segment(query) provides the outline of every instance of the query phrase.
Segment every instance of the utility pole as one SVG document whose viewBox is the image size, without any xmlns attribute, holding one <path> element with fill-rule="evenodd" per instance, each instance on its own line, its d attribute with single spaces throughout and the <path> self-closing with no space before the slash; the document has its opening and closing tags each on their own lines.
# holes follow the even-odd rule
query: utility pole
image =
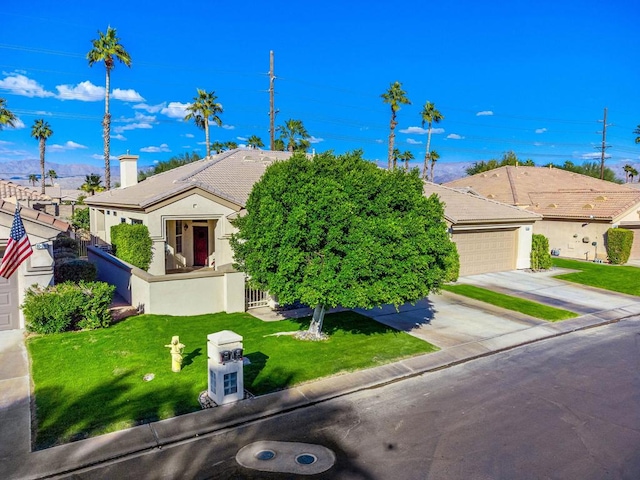
<svg viewBox="0 0 640 480">
<path fill-rule="evenodd" d="M 607 107 L 605 107 L 604 110 L 603 126 L 602 135 L 602 143 L 600 148 L 601 150 L 601 160 L 600 179 L 604 181 L 604 171 L 605 159 L 608 158 L 605 154 L 606 149 L 610 147 L 609 145 L 606 145 L 606 129 L 608 125 L 607 122 Z"/>
<path fill-rule="evenodd" d="M 274 137 L 275 131 L 275 119 L 274 96 L 274 83 L 275 79 L 274 70 L 274 52 L 270 50 L 270 66 L 269 77 L 270 85 L 269 89 L 270 99 L 270 109 L 269 113 L 270 119 L 270 149 L 272 152 L 275 148 L 275 141 Z"/>
</svg>

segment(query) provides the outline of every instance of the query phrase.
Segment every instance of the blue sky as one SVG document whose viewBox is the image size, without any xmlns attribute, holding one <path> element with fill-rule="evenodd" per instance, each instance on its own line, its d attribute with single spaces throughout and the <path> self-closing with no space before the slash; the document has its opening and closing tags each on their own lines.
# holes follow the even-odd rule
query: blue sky
<svg viewBox="0 0 640 480">
<path fill-rule="evenodd" d="M 363 149 L 368 159 L 386 161 L 389 109 L 379 97 L 392 82 L 399 80 L 413 103 L 399 110 L 396 147 L 412 151 L 417 160 L 424 158 L 426 139 L 419 113 L 428 99 L 446 116 L 432 135 L 432 148 L 440 152 L 442 162 L 477 161 L 498 158 L 509 149 L 540 164 L 599 159 L 603 111 L 608 106 L 607 164 L 640 163 L 640 146 L 634 144 L 633 130 L 640 122 L 640 68 L 637 63 L 639 10 L 632 0 L 507 2 L 488 1 L 406 2 L 359 1 L 287 2 L 156 1 L 151 8 L 147 2 L 56 2 L 36 0 L 29 2 L 3 2 L 0 11 L 0 92 L 24 126 L 0 131 L 0 176 L 5 176 L 1 162 L 38 159 L 37 142 L 30 137 L 30 127 L 37 118 L 48 120 L 55 134 L 47 142 L 47 161 L 58 163 L 86 163 L 101 168 L 105 73 L 102 64 L 89 68 L 85 57 L 98 30 L 114 27 L 133 60 L 132 69 L 118 64 L 112 74 L 112 157 L 127 152 L 138 154 L 143 165 L 189 151 L 205 152 L 203 132 L 183 119 L 185 106 L 194 98 L 197 88 L 215 91 L 224 108 L 222 128 L 212 127 L 211 140 L 242 142 L 252 134 L 269 143 L 268 91 L 269 50 L 275 51 L 277 125 L 290 118 L 303 120 L 317 151 Z"/>
</svg>

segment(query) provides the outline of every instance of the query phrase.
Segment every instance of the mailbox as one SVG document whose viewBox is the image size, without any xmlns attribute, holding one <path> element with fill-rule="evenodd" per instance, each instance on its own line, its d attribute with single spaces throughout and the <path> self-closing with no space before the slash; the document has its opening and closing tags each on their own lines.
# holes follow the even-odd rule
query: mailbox
<svg viewBox="0 0 640 480">
<path fill-rule="evenodd" d="M 219 405 L 235 402 L 244 398 L 243 369 L 243 337 L 231 331 L 225 330 L 207 336 L 208 368 L 209 372 L 208 383 L 208 395 L 212 401 Z"/>
</svg>

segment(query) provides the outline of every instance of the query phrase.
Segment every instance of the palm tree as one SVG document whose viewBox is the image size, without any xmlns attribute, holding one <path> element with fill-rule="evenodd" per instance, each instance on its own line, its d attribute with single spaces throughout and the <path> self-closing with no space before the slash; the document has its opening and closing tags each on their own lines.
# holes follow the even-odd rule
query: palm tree
<svg viewBox="0 0 640 480">
<path fill-rule="evenodd" d="M 110 129 L 111 117 L 109 109 L 110 89 L 110 74 L 115 65 L 116 60 L 129 67 L 131 66 L 131 58 L 128 52 L 124 48 L 116 34 L 116 30 L 108 26 L 106 33 L 98 32 L 99 38 L 92 40 L 93 47 L 86 55 L 90 68 L 96 63 L 104 63 L 106 71 L 105 100 L 105 112 L 103 120 L 104 155 L 105 169 L 105 181 L 106 189 L 110 190 Z"/>
<path fill-rule="evenodd" d="M 427 101 L 425 104 L 421 113 L 422 119 L 422 127 L 424 128 L 425 122 L 428 126 L 428 133 L 423 172 L 423 179 L 427 179 L 427 174 L 426 174 L 429 162 L 430 150 L 430 145 L 432 129 L 432 122 L 438 123 L 445 118 L 435 107 L 434 103 Z"/>
<path fill-rule="evenodd" d="M 247 140 L 247 145 L 251 148 L 256 149 L 264 147 L 264 144 L 260 137 L 259 137 L 255 135 L 251 135 Z"/>
<path fill-rule="evenodd" d="M 92 195 L 96 192 L 102 191 L 104 189 L 101 185 L 101 180 L 100 175 L 92 173 L 85 176 L 85 183 L 81 185 L 80 189 Z"/>
<path fill-rule="evenodd" d="M 633 133 L 636 135 L 637 135 L 635 139 L 635 143 L 638 144 L 640 143 L 640 125 L 638 125 L 636 129 L 635 129 Z"/>
<path fill-rule="evenodd" d="M 214 151 L 216 153 L 214 154 L 219 154 L 225 151 L 226 147 L 224 143 L 218 141 L 211 143 L 210 149 Z"/>
<path fill-rule="evenodd" d="M 39 141 L 40 160 L 41 172 L 41 193 L 45 195 L 45 147 L 46 141 L 53 133 L 48 122 L 44 121 L 44 119 L 39 119 L 35 121 L 31 131 L 31 136 Z"/>
<path fill-rule="evenodd" d="M 232 141 L 227 141 L 225 142 L 224 143 L 225 149 L 230 150 L 232 150 L 238 148 L 238 144 L 236 142 Z"/>
<path fill-rule="evenodd" d="M 17 118 L 11 111 L 6 108 L 6 101 L 4 98 L 0 98 L 0 130 L 7 125 L 11 127 L 15 127 Z"/>
<path fill-rule="evenodd" d="M 36 174 L 31 174 L 28 176 L 28 180 L 31 182 L 32 186 L 36 186 L 35 185 L 38 180 L 38 175 Z"/>
<path fill-rule="evenodd" d="M 280 135 L 280 140 L 282 140 L 283 144 L 289 152 L 300 151 L 307 151 L 310 145 L 308 140 L 310 136 L 303 124 L 302 120 L 290 119 L 285 121 L 283 125 L 277 127 L 276 130 Z"/>
<path fill-rule="evenodd" d="M 388 90 L 381 95 L 383 102 L 389 104 L 391 109 L 390 129 L 388 149 L 388 168 L 391 169 L 394 156 L 395 128 L 397 125 L 396 115 L 403 104 L 411 104 L 410 100 L 407 98 L 406 93 L 402 89 L 402 84 L 397 81 L 395 83 L 391 84 Z"/>
<path fill-rule="evenodd" d="M 397 162 L 401 155 L 401 154 L 398 148 L 394 148 L 392 153 L 393 153 L 392 165 L 392 169 L 395 170 L 397 165 Z"/>
<path fill-rule="evenodd" d="M 432 150 L 429 155 L 430 161 L 431 161 L 430 170 L 430 181 L 433 182 L 434 180 L 434 166 L 436 162 L 440 159 L 440 156 L 436 150 Z"/>
<path fill-rule="evenodd" d="M 405 166 L 404 167 L 405 171 L 409 171 L 409 162 L 415 158 L 412 152 L 407 150 L 403 152 L 397 156 L 399 160 L 401 160 L 405 162 Z M 395 169 L 395 164 L 394 167 Z"/>
<path fill-rule="evenodd" d="M 206 153 L 209 158 L 211 151 L 211 147 L 209 141 L 209 122 L 211 121 L 221 127 L 222 121 L 218 115 L 219 113 L 223 113 L 223 108 L 221 104 L 217 102 L 217 98 L 214 91 L 208 92 L 198 88 L 196 97 L 194 97 L 193 101 L 186 109 L 189 113 L 183 118 L 187 121 L 193 119 L 196 126 L 205 131 Z"/>
<path fill-rule="evenodd" d="M 638 176 L 638 170 L 634 168 L 633 167 L 629 173 L 630 178 L 631 182 L 633 182 L 633 178 L 637 176 Z"/>
<path fill-rule="evenodd" d="M 624 172 L 626 173 L 625 178 L 626 178 L 626 182 L 629 182 L 630 172 L 631 171 L 633 167 L 629 164 L 626 164 L 623 168 Z M 632 182 L 632 179 L 631 180 Z"/>
<path fill-rule="evenodd" d="M 50 181 L 52 187 L 54 184 L 54 179 L 58 178 L 57 174 L 54 169 L 50 169 L 48 172 L 48 174 Z"/>
</svg>

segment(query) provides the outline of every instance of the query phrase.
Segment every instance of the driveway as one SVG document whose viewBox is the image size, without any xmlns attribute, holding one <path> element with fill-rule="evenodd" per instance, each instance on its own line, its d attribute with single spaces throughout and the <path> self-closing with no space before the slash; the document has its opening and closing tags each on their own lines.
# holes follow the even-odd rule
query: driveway
<svg viewBox="0 0 640 480">
<path fill-rule="evenodd" d="M 490 305 L 448 292 L 433 294 L 413 305 L 408 304 L 401 306 L 398 313 L 391 305 L 369 310 L 355 309 L 361 314 L 425 340 L 443 349 L 502 336 L 526 330 L 539 325 L 547 325 L 548 322 Z M 472 285 L 576 312 L 580 315 L 598 314 L 606 317 L 606 312 L 640 304 L 640 298 L 579 285 L 560 280 L 553 277 L 565 271 L 560 268 L 544 272 L 512 271 L 476 275 L 459 278 L 458 283 Z"/>
</svg>

